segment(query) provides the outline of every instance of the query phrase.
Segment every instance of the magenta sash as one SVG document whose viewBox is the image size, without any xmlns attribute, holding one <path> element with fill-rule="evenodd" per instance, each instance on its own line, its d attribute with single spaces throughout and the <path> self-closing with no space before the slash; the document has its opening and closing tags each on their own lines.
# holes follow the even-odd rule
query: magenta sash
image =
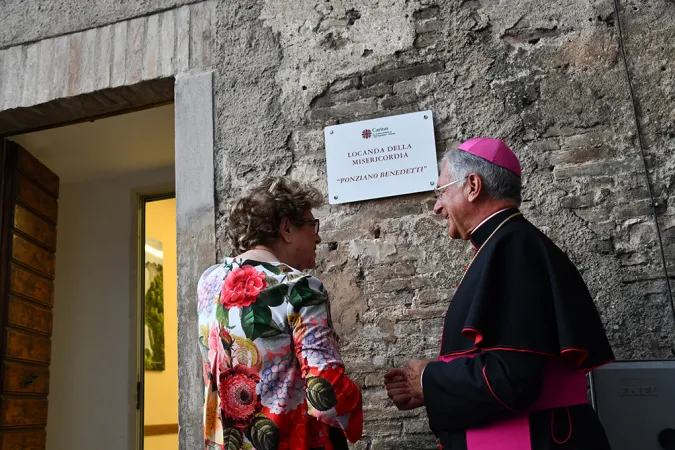
<svg viewBox="0 0 675 450">
<path fill-rule="evenodd" d="M 587 395 L 585 374 L 572 369 L 551 357 L 551 363 L 547 366 L 544 376 L 542 391 L 538 400 L 526 410 L 520 411 L 514 411 L 513 417 L 478 428 L 468 429 L 466 433 L 467 450 L 531 450 L 529 415 L 532 411 L 537 411 L 587 403 Z M 448 362 L 454 359 L 464 357 L 473 358 L 477 353 L 457 356 L 439 356 L 440 361 Z M 487 384 L 491 391 L 490 383 L 483 371 Z M 565 441 L 571 436 L 571 422 L 570 425 L 570 434 Z M 492 392 L 500 403 L 500 399 Z"/>
</svg>

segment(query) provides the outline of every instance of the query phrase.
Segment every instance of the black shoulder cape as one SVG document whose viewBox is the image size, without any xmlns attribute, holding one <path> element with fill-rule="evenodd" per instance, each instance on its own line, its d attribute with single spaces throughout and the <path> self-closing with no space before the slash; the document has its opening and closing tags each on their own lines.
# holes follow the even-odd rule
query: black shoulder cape
<svg viewBox="0 0 675 450">
<path fill-rule="evenodd" d="M 612 361 L 614 357 L 596 308 L 581 275 L 566 255 L 547 237 L 521 215 L 517 215 L 504 222 L 506 218 L 518 213 L 518 209 L 509 209 L 499 213 L 480 226 L 472 235 L 472 242 L 478 249 L 483 245 L 454 295 L 446 317 L 440 355 L 458 355 L 479 350 L 510 350 L 564 357 L 575 369 L 588 370 Z"/>
</svg>

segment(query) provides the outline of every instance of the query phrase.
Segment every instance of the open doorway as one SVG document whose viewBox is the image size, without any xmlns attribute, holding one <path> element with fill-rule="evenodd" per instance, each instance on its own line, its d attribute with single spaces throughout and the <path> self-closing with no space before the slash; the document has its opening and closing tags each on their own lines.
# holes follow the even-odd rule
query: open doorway
<svg viewBox="0 0 675 450">
<path fill-rule="evenodd" d="M 178 450 L 178 393 L 177 282 L 176 215 L 175 196 L 171 193 L 140 197 L 139 203 L 142 220 L 142 242 L 140 256 L 143 270 L 141 280 L 143 297 L 139 302 L 143 341 L 142 366 L 143 370 L 139 372 L 143 394 L 139 411 L 143 420 L 143 450 Z"/>
<path fill-rule="evenodd" d="M 40 211 L 40 202 L 32 205 L 17 197 L 17 211 L 27 210 L 54 232 L 54 247 L 19 230 L 16 235 L 56 261 L 54 273 L 48 267 L 36 270 L 28 262 L 12 261 L 13 265 L 34 275 L 53 294 L 53 323 L 48 332 L 20 325 L 15 326 L 23 334 L 38 336 L 45 346 L 51 346 L 51 356 L 37 360 L 30 360 L 19 354 L 11 362 L 44 371 L 35 392 L 16 392 L 16 399 L 43 400 L 48 410 L 37 421 L 20 425 L 23 431 L 43 435 L 46 424 L 46 449 L 132 448 L 163 449 L 178 448 L 177 314 L 176 309 L 176 207 L 174 197 L 174 108 L 172 104 L 93 121 L 10 137 L 8 146 L 43 167 L 31 177 L 31 189 L 38 193 L 48 192 L 39 180 L 44 176 L 57 183 L 54 211 Z M 154 299 L 154 321 L 149 328 L 150 364 L 145 366 L 147 297 Z M 145 270 L 146 256 L 154 254 L 154 271 L 146 283 Z M 19 293 L 21 302 L 36 303 L 35 298 Z M 24 169 L 17 168 L 18 178 Z M 3 224 L 10 218 L 3 215 Z M 162 276 L 157 277 L 160 264 Z"/>
</svg>

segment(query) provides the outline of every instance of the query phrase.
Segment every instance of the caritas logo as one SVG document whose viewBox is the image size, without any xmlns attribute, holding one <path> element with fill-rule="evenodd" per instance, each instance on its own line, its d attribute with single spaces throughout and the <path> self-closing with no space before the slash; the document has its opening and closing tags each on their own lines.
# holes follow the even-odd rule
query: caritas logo
<svg viewBox="0 0 675 450">
<path fill-rule="evenodd" d="M 362 137 L 363 139 L 367 139 L 371 138 L 372 134 L 371 130 L 370 129 L 366 129 L 362 131 Z"/>
</svg>

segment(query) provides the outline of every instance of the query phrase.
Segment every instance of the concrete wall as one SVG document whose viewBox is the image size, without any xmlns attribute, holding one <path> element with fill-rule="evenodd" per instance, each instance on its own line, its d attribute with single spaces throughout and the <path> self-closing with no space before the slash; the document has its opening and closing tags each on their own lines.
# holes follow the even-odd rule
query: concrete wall
<svg viewBox="0 0 675 450">
<path fill-rule="evenodd" d="M 153 186 L 173 181 L 173 167 L 132 174 L 111 180 L 62 186 L 59 204 L 59 223 L 57 241 L 57 263 L 47 437 L 47 450 L 92 448 L 116 450 L 130 448 L 135 439 L 135 431 L 132 425 L 135 414 L 135 336 L 135 299 L 130 298 L 131 266 L 134 256 L 131 251 L 132 236 L 132 189 Z"/>
<path fill-rule="evenodd" d="M 146 370 L 144 395 L 145 407 L 145 425 L 178 424 L 178 368 L 177 285 L 176 226 L 176 199 L 172 199 L 154 201 L 146 204 L 146 237 L 162 242 L 163 259 L 164 311 L 165 370 L 160 371 Z M 178 433 L 175 434 L 145 437 L 144 450 L 178 450 Z"/>
</svg>

